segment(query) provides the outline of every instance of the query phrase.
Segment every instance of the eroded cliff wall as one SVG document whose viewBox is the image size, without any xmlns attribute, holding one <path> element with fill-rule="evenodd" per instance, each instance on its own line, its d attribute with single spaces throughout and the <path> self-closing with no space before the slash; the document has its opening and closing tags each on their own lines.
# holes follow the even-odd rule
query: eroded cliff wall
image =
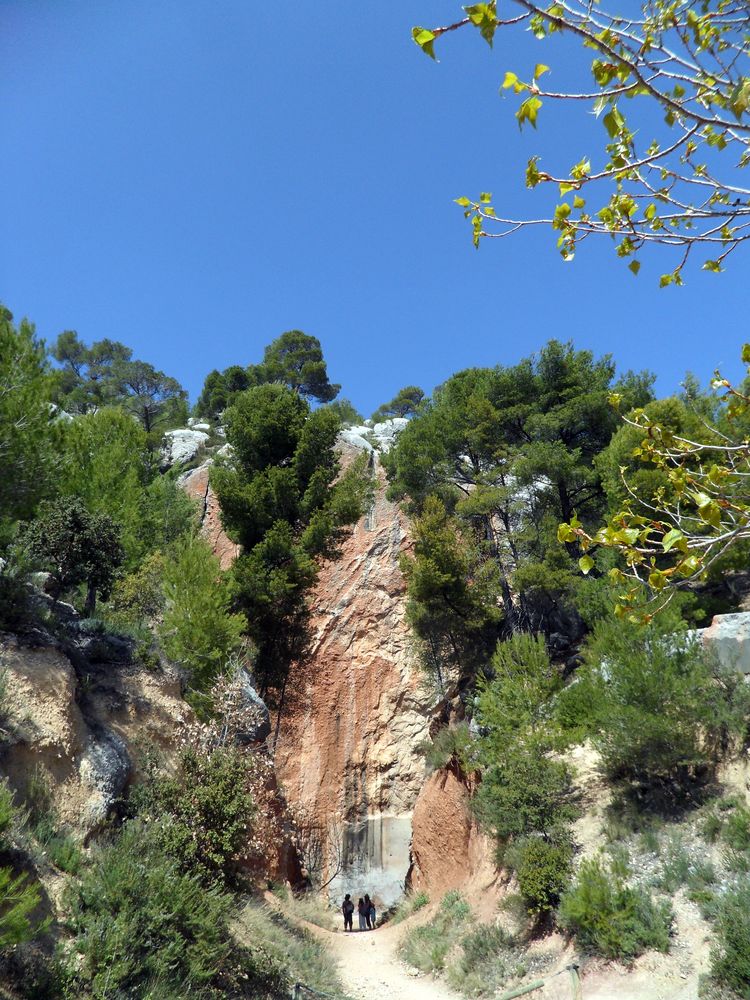
<svg viewBox="0 0 750 1000">
<path fill-rule="evenodd" d="M 372 452 L 376 488 L 373 506 L 347 539 L 339 559 L 324 566 L 311 599 L 313 636 L 309 657 L 292 669 L 276 747 L 276 766 L 288 800 L 299 812 L 325 830 L 329 865 L 337 866 L 337 851 L 343 851 L 343 870 L 330 886 L 331 891 L 371 892 L 386 906 L 400 895 L 409 868 L 413 809 L 424 780 L 424 761 L 418 747 L 426 739 L 434 699 L 423 685 L 405 618 L 405 588 L 398 557 L 409 544 L 407 524 L 398 508 L 385 497 L 385 475 Z M 358 445 L 342 441 L 345 462 Z"/>
</svg>

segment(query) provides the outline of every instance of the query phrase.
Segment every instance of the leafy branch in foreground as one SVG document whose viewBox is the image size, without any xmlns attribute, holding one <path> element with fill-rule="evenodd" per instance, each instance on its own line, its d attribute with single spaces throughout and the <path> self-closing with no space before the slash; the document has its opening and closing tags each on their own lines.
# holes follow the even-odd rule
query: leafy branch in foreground
<svg viewBox="0 0 750 1000">
<path fill-rule="evenodd" d="M 578 545 L 583 553 L 578 565 L 585 574 L 596 566 L 591 554 L 596 547 L 611 548 L 620 554 L 626 566 L 608 571 L 613 583 L 629 586 L 618 598 L 616 612 L 621 615 L 629 614 L 640 604 L 645 584 L 655 606 L 663 606 L 677 588 L 705 580 L 710 569 L 739 541 L 750 537 L 750 407 L 749 382 L 737 389 L 717 371 L 711 385 L 719 394 L 714 419 L 701 418 L 702 433 L 690 438 L 651 418 L 646 409 L 637 409 L 624 418 L 625 424 L 637 431 L 640 440 L 631 455 L 639 461 L 653 466 L 659 473 L 653 493 L 646 493 L 628 477 L 625 465 L 620 468 L 627 500 L 607 525 L 590 535 L 576 517 L 560 525 L 557 537 L 563 542 Z M 743 345 L 742 361 L 750 367 L 750 344 Z M 617 394 L 612 394 L 612 403 L 619 404 Z"/>
<path fill-rule="evenodd" d="M 501 87 L 522 99 L 515 115 L 520 127 L 536 124 L 544 102 L 583 104 L 601 120 L 607 136 L 597 164 L 588 156 L 558 174 L 541 169 L 539 156 L 531 156 L 526 167 L 526 187 L 550 184 L 559 187 L 561 201 L 548 217 L 515 219 L 495 211 L 490 193 L 455 199 L 471 222 L 475 247 L 484 238 L 502 238 L 529 226 L 550 225 L 558 232 L 558 247 L 564 260 L 571 260 L 579 243 L 593 235 L 608 235 L 615 240 L 617 256 L 630 259 L 629 268 L 636 275 L 641 265 L 635 254 L 648 245 L 676 247 L 681 253 L 674 268 L 661 276 L 661 285 L 682 284 L 682 271 L 694 248 L 704 254 L 702 269 L 718 273 L 728 255 L 750 237 L 750 189 L 740 173 L 750 162 L 750 11 L 745 0 L 643 0 L 637 12 L 620 13 L 585 0 L 546 4 L 522 0 L 510 0 L 519 14 L 505 19 L 498 18 L 496 0 L 463 7 L 467 17 L 444 27 L 412 29 L 415 43 L 434 60 L 434 42 L 445 33 L 473 25 L 491 47 L 498 28 L 505 32 L 529 29 L 540 41 L 561 32 L 593 53 L 590 64 L 592 87 L 580 90 L 550 88 L 542 81 L 551 68 L 540 62 L 527 79 L 508 70 Z"/>
</svg>

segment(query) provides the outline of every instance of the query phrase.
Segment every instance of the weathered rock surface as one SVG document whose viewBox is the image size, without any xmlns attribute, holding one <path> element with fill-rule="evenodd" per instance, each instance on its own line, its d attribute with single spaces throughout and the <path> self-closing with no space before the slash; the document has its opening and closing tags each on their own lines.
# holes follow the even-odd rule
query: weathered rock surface
<svg viewBox="0 0 750 1000">
<path fill-rule="evenodd" d="M 723 667 L 750 675 L 750 611 L 740 613 L 715 616 L 710 626 L 697 632 L 706 648 L 714 653 Z"/>
<path fill-rule="evenodd" d="M 407 426 L 408 422 L 406 418 L 395 417 L 372 425 L 367 424 L 354 426 L 344 429 L 340 436 L 341 440 L 358 448 L 366 450 L 372 450 L 371 440 L 380 451 L 387 452 L 393 444 L 399 433 Z"/>
<path fill-rule="evenodd" d="M 251 710 L 244 715 L 249 716 L 250 724 L 246 723 L 243 729 L 237 733 L 237 741 L 243 743 L 258 743 L 263 742 L 271 735 L 271 725 L 269 709 L 256 690 L 249 674 L 243 668 L 239 673 L 239 686 L 243 701 L 243 708 Z"/>
<path fill-rule="evenodd" d="M 83 809 L 81 821 L 85 829 L 92 829 L 103 823 L 124 789 L 131 771 L 131 761 L 124 740 L 115 733 L 103 729 L 91 736 L 79 764 L 79 772 L 83 786 L 92 790 Z"/>
<path fill-rule="evenodd" d="M 86 836 L 103 822 L 134 770 L 137 756 L 128 750 L 150 741 L 163 748 L 168 758 L 175 751 L 176 734 L 192 713 L 181 697 L 178 677 L 126 665 L 83 663 L 80 650 L 71 644 L 69 656 L 58 643 L 41 634 L 23 638 L 5 634 L 0 635 L 0 668 L 7 673 L 7 716 L 0 748 L 2 770 L 23 803 L 33 779 L 39 774 L 49 787 L 59 820 Z M 83 673 L 79 678 L 70 657 L 74 657 Z"/>
<path fill-rule="evenodd" d="M 192 427 L 167 431 L 164 436 L 161 453 L 161 467 L 165 469 L 190 461 L 197 455 L 201 448 L 205 446 L 209 439 L 209 434 L 204 430 L 200 429 L 209 425 L 195 425 Z"/>
<path fill-rule="evenodd" d="M 228 568 L 239 553 L 239 546 L 230 540 L 223 528 L 218 500 L 210 485 L 209 478 L 211 459 L 207 459 L 201 466 L 184 474 L 179 481 L 185 491 L 198 502 L 201 531 L 214 553 L 218 556 L 222 569 Z"/>
<path fill-rule="evenodd" d="M 281 717 L 276 754 L 277 771 L 289 803 L 323 826 L 334 823 L 346 866 L 329 890 L 336 895 L 345 884 L 349 891 L 368 891 L 387 905 L 400 895 L 409 866 L 412 811 L 424 779 L 424 760 L 417 748 L 427 737 L 432 698 L 422 687 L 405 620 L 405 589 L 398 558 L 409 542 L 406 524 L 398 508 L 386 499 L 384 471 L 376 467 L 377 489 L 373 508 L 362 518 L 344 544 L 340 559 L 323 567 L 311 601 L 314 637 L 308 658 L 292 670 L 288 685 L 290 694 Z M 345 463 L 358 453 L 346 439 L 341 446 Z"/>
<path fill-rule="evenodd" d="M 493 862 L 494 844 L 479 828 L 470 810 L 471 789 L 451 770 L 442 769 L 432 774 L 424 784 L 414 808 L 412 843 L 412 868 L 409 879 L 410 887 L 417 891 L 424 890 L 435 900 L 453 888 L 464 890 L 479 877 L 487 886 L 497 878 Z"/>
</svg>

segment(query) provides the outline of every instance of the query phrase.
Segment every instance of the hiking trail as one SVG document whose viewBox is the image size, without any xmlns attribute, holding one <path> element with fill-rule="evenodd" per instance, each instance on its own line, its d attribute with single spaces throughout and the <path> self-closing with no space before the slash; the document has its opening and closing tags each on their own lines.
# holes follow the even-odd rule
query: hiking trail
<svg viewBox="0 0 750 1000">
<path fill-rule="evenodd" d="M 390 1000 L 460 1000 L 459 995 L 451 990 L 441 981 L 430 976 L 412 972 L 399 960 L 397 952 L 400 937 L 406 930 L 405 924 L 383 926 L 368 932 L 329 932 L 309 924 L 309 929 L 324 938 L 331 952 L 339 961 L 339 974 L 345 990 L 355 1000 L 371 1000 L 373 996 L 386 997 Z"/>
</svg>

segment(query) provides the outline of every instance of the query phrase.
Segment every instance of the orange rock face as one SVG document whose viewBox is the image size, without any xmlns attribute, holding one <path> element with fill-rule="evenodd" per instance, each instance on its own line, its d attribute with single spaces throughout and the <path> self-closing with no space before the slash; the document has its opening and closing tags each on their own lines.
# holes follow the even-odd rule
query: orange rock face
<svg viewBox="0 0 750 1000">
<path fill-rule="evenodd" d="M 399 568 L 399 556 L 408 543 L 407 527 L 399 509 L 385 498 L 385 474 L 378 468 L 375 504 L 346 541 L 339 559 L 324 566 L 311 599 L 314 636 L 309 657 L 292 670 L 287 688 L 292 692 L 282 715 L 276 752 L 277 770 L 289 803 L 317 823 L 336 827 L 328 852 L 343 850 L 344 871 L 331 887 L 333 891 L 369 892 L 387 904 L 401 893 L 408 869 L 412 811 L 424 778 L 424 762 L 417 745 L 426 740 L 432 699 L 424 689 L 405 620 L 405 584 Z"/>
<path fill-rule="evenodd" d="M 411 884 L 436 895 L 467 882 L 491 851 L 468 814 L 468 790 L 451 774 L 433 775 L 425 785 L 425 765 L 419 745 L 427 740 L 430 720 L 437 701 L 418 666 L 405 616 L 405 584 L 398 558 L 410 545 L 407 522 L 397 505 L 387 500 L 385 475 L 374 453 L 376 485 L 374 504 L 345 541 L 339 558 L 323 566 L 310 601 L 313 636 L 308 657 L 291 669 L 275 750 L 276 771 L 286 799 L 295 813 L 322 833 L 324 880 L 341 868 L 328 889 L 333 894 L 369 892 L 380 905 L 389 905 L 401 895 L 411 868 Z M 222 530 L 218 504 L 208 482 L 208 462 L 183 478 L 184 488 L 202 504 L 202 530 L 226 569 L 239 551 Z M 339 441 L 344 467 L 367 445 Z"/>
<path fill-rule="evenodd" d="M 452 770 L 441 770 L 432 774 L 423 786 L 414 809 L 412 840 L 412 868 L 409 879 L 410 887 L 417 891 L 424 890 L 435 900 L 452 889 L 471 890 L 472 884 L 485 889 L 497 878 L 493 862 L 493 846 L 489 838 L 481 832 L 469 809 L 470 791 L 466 783 L 458 778 Z"/>
<path fill-rule="evenodd" d="M 211 546 L 214 553 L 219 558 L 222 569 L 227 569 L 239 553 L 239 545 L 231 541 L 224 531 L 221 520 L 219 503 L 209 483 L 210 460 L 185 475 L 181 482 L 186 493 L 198 502 L 201 525 L 201 532 Z"/>
</svg>

